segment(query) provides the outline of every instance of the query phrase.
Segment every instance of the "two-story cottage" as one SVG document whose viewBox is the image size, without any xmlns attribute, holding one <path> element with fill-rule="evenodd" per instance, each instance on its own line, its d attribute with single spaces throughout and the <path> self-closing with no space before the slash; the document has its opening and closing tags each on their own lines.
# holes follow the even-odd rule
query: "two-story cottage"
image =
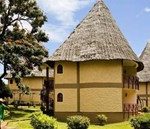
<svg viewBox="0 0 150 129">
<path fill-rule="evenodd" d="M 143 70 L 143 64 L 132 50 L 127 41 L 121 32 L 111 14 L 109 10 L 106 6 L 102 0 L 99 0 L 89 12 L 88 14 L 75 29 L 66 40 L 54 53 L 49 59 L 46 63 L 53 65 L 54 69 L 54 116 L 61 120 L 65 120 L 67 116 L 78 114 L 85 115 L 91 118 L 92 123 L 96 121 L 95 117 L 98 114 L 104 114 L 108 116 L 108 122 L 117 122 L 121 121 L 130 114 L 131 111 L 133 113 L 137 112 L 137 108 L 136 104 L 137 100 L 137 91 L 139 87 L 138 83 L 137 72 Z"/>
</svg>

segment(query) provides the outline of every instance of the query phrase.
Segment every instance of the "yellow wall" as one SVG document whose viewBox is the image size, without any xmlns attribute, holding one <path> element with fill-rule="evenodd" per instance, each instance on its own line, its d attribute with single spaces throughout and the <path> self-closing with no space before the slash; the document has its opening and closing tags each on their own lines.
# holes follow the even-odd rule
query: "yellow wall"
<svg viewBox="0 0 150 129">
<path fill-rule="evenodd" d="M 84 88 L 83 89 L 82 88 L 80 92 L 81 102 L 80 100 L 81 104 L 81 112 L 122 112 L 122 88 Z"/>
<path fill-rule="evenodd" d="M 121 61 L 90 61 L 86 62 L 80 62 L 80 83 L 90 83 L 94 82 L 107 83 L 107 82 L 112 83 L 121 83 L 122 81 L 122 66 Z"/>
<path fill-rule="evenodd" d="M 55 89 L 55 111 L 58 112 L 76 112 L 77 110 L 77 89 L 69 89 L 65 88 L 67 89 Z M 58 93 L 62 93 L 63 95 L 63 102 L 57 102 L 57 95 Z"/>
<path fill-rule="evenodd" d="M 34 102 L 34 104 L 40 104 L 41 100 L 40 99 L 40 91 L 31 91 L 33 92 L 29 95 L 25 94 L 21 94 L 20 99 L 21 101 L 25 101 L 26 103 L 29 102 Z M 15 100 L 19 100 L 19 96 L 20 92 L 18 91 L 13 91 L 13 98 L 11 99 L 9 99 L 9 103 L 13 102 Z"/>
<path fill-rule="evenodd" d="M 41 99 L 40 101 L 40 92 L 43 86 L 44 80 L 44 78 L 40 77 L 27 77 L 22 79 L 22 83 L 28 86 L 29 86 L 29 87 L 31 91 L 31 95 L 21 94 L 21 100 L 23 101 L 27 101 L 25 102 L 30 101 L 28 102 L 34 101 L 36 103 L 40 103 Z M 8 101 L 11 102 L 14 100 L 19 100 L 19 91 L 15 91 L 18 90 L 18 86 L 17 88 L 15 81 L 13 79 L 13 84 L 10 84 L 10 79 L 8 79 L 8 85 L 13 92 L 13 98 Z M 34 90 L 35 89 L 37 90 Z"/>
<path fill-rule="evenodd" d="M 72 83 L 76 83 L 77 81 L 77 63 L 69 62 L 56 62 L 55 67 L 55 84 L 61 84 Z M 57 67 L 60 63 L 63 67 L 63 74 L 57 74 Z"/>
<path fill-rule="evenodd" d="M 22 83 L 30 87 L 30 89 L 42 89 L 44 79 L 41 77 L 27 77 L 22 79 Z M 9 86 L 12 90 L 17 89 L 19 88 L 17 87 L 15 82 L 13 79 L 13 84 L 10 84 L 10 78 L 9 80 L 9 85 L 8 83 Z"/>
<path fill-rule="evenodd" d="M 123 104 L 136 104 L 137 102 L 137 94 L 136 90 L 126 90 L 128 89 L 124 90 L 123 88 Z"/>
<path fill-rule="evenodd" d="M 143 106 L 146 106 L 146 82 L 140 82 L 140 85 L 139 90 L 137 94 L 139 95 L 143 95 L 139 97 L 141 98 L 139 99 L 144 100 L 141 102 L 145 105 Z M 148 83 L 148 96 L 150 95 L 150 83 Z M 150 104 L 150 97 L 148 97 L 148 104 L 149 106 Z M 140 104 L 139 103 L 139 105 L 140 105 Z"/>
<path fill-rule="evenodd" d="M 140 83 L 138 94 L 146 94 L 146 83 Z M 150 88 L 149 87 L 149 89 L 150 89 Z"/>
</svg>

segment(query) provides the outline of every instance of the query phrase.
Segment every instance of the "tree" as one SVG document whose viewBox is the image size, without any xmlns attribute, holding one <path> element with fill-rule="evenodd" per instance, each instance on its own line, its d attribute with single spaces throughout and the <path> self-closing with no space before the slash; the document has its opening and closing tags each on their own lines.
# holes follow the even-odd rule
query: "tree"
<svg viewBox="0 0 150 129">
<path fill-rule="evenodd" d="M 4 70 L 2 75 L 0 75 L 0 86 L 2 86 L 2 78 L 4 78 L 7 74 L 7 70 L 11 71 L 12 76 L 15 80 L 19 88 L 25 91 L 26 91 L 26 87 L 21 83 L 21 77 L 26 76 L 24 75 L 30 74 L 30 71 L 33 70 L 33 67 L 41 65 L 43 58 L 47 57 L 48 53 L 46 49 L 44 48 L 42 43 L 48 41 L 48 37 L 44 31 L 43 32 L 42 27 L 47 20 L 47 18 L 42 11 L 38 6 L 36 2 L 36 0 L 0 0 L 0 63 L 4 66 Z M 30 25 L 30 30 L 27 30 L 24 26 L 24 24 L 28 24 L 29 27 Z"/>
<path fill-rule="evenodd" d="M 6 83 L 2 83 L 0 89 L 0 98 L 3 98 L 8 97 L 12 98 L 12 93 L 10 89 L 7 85 L 4 84 Z"/>
</svg>

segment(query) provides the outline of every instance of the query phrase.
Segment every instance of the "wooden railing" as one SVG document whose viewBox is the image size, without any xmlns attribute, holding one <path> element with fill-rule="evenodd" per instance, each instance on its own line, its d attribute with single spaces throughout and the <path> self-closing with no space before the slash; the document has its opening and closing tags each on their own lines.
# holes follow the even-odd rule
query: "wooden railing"
<svg viewBox="0 0 150 129">
<path fill-rule="evenodd" d="M 139 90 L 139 78 L 136 76 L 124 76 L 123 83 L 123 88 L 134 89 Z"/>
<path fill-rule="evenodd" d="M 129 116 L 134 116 L 138 114 L 138 105 L 136 104 L 123 104 L 123 117 L 124 119 L 128 118 L 127 119 L 131 117 Z"/>
</svg>

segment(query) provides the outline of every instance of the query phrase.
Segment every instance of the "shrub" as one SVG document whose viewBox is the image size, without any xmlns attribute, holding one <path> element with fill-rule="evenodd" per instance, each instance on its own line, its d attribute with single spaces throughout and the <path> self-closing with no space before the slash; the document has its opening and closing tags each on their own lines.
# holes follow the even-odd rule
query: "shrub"
<svg viewBox="0 0 150 129">
<path fill-rule="evenodd" d="M 134 129 L 150 129 L 150 114 L 148 113 L 144 114 L 143 114 L 136 117 L 131 118 L 130 121 L 132 127 L 134 127 Z"/>
<path fill-rule="evenodd" d="M 90 123 L 90 121 L 88 117 L 77 115 L 73 116 L 71 116 L 67 118 L 67 121 L 68 129 L 87 129 L 89 127 Z"/>
<path fill-rule="evenodd" d="M 149 108 L 150 107 L 143 107 L 141 111 L 146 113 L 150 111 Z"/>
<path fill-rule="evenodd" d="M 57 129 L 56 123 L 57 123 L 56 119 L 52 117 L 50 117 L 44 114 L 40 113 L 35 113 L 33 114 L 32 114 L 31 118 L 31 122 L 30 123 L 33 127 L 35 129 Z"/>
<path fill-rule="evenodd" d="M 105 115 L 101 114 L 102 115 L 97 115 L 97 117 L 96 117 L 98 121 L 98 123 L 100 126 L 104 126 L 107 122 L 107 117 Z"/>
</svg>

